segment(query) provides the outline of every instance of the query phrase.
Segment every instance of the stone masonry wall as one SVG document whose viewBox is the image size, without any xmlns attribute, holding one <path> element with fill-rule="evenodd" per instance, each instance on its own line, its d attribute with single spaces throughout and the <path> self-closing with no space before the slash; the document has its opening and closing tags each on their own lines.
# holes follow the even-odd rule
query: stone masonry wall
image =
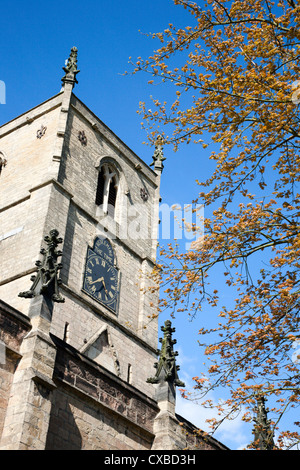
<svg viewBox="0 0 300 470">
<path fill-rule="evenodd" d="M 142 391 L 150 396 L 154 396 L 155 390 L 153 385 L 146 382 L 147 378 L 153 375 L 154 365 L 157 359 L 156 350 L 148 347 L 146 343 L 141 343 L 139 337 L 132 332 L 129 328 L 119 326 L 116 318 L 107 316 L 98 307 L 90 303 L 82 301 L 79 296 L 74 299 L 74 293 L 61 289 L 65 299 L 65 303 L 56 305 L 54 310 L 51 331 L 63 340 L 65 328 L 65 323 L 68 323 L 68 343 L 77 349 L 82 350 L 87 343 L 100 332 L 106 327 L 110 338 L 110 347 L 115 356 L 119 366 L 119 377 L 126 381 L 128 380 L 128 371 L 130 366 L 131 372 L 131 378 L 130 383 Z M 99 355 L 95 362 L 103 365 L 107 362 L 103 352 L 99 350 Z"/>
<path fill-rule="evenodd" d="M 0 441 L 6 412 L 7 405 L 10 393 L 11 385 L 14 373 L 20 358 L 19 351 L 24 335 L 30 330 L 30 323 L 17 312 L 2 301 L 0 301 L 0 336 L 1 346 L 5 345 L 5 358 L 4 362 L 0 361 Z"/>
<path fill-rule="evenodd" d="M 158 411 L 157 405 L 151 400 L 137 390 L 82 356 L 72 348 L 53 337 L 58 347 L 57 360 L 54 377 L 57 387 L 53 394 L 53 400 L 46 449 L 53 449 L 76 450 L 80 449 L 91 450 L 113 450 L 117 449 L 132 450 L 150 449 L 154 437 L 152 431 L 153 421 Z"/>
<path fill-rule="evenodd" d="M 0 298 L 14 307 L 23 313 L 28 314 L 30 302 L 18 297 L 19 292 L 29 289 L 31 285 L 30 276 L 35 270 L 35 262 L 41 257 L 40 252 L 43 242 L 45 223 L 48 213 L 49 202 L 51 193 L 51 185 L 49 184 L 38 189 L 32 192 L 30 198 L 26 201 L 0 213 L 0 222 L 1 232 L 5 234 L 14 229 L 20 227 L 19 232 L 0 241 L 0 257 L 1 261 L 0 284 Z"/>
<path fill-rule="evenodd" d="M 61 96 L 58 95 L 10 122 L 0 127 L 0 151 L 5 152 L 7 159 L 7 164 L 1 173 L 0 194 L 1 208 L 7 207 L 23 198 L 28 197 L 30 190 L 40 184 L 47 179 L 47 175 L 51 167 L 54 146 L 57 135 L 57 127 L 61 100 Z M 37 137 L 37 131 L 43 126 L 47 128 L 45 134 L 40 138 Z"/>
<path fill-rule="evenodd" d="M 181 416 L 176 415 L 179 425 L 177 429 L 177 433 L 184 434 L 186 441 L 186 450 L 229 450 L 227 447 L 212 437 L 208 434 L 199 429 L 194 425 Z"/>
<path fill-rule="evenodd" d="M 18 293 L 29 288 L 30 284 L 30 276 L 33 272 L 43 239 L 45 222 L 47 216 L 51 189 L 49 182 L 58 167 L 58 163 L 53 161 L 53 153 L 57 136 L 57 129 L 61 100 L 61 95 L 56 96 L 0 127 L 0 151 L 4 152 L 8 162 L 1 174 L 0 181 L 0 258 L 1 262 L 0 281 L 0 298 L 25 314 L 28 314 L 29 302 L 25 302 L 18 298 Z M 37 138 L 37 132 L 43 125 L 46 130 L 41 138 Z"/>
</svg>

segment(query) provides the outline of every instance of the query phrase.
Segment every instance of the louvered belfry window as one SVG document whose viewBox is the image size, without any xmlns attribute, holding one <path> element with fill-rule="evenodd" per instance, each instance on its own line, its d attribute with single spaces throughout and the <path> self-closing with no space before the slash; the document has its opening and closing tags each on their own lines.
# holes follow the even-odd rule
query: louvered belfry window
<svg viewBox="0 0 300 470">
<path fill-rule="evenodd" d="M 100 170 L 98 176 L 97 189 L 96 194 L 96 198 L 95 202 L 97 206 L 101 206 L 103 212 L 108 214 L 112 217 L 114 217 L 117 197 L 117 191 L 118 185 L 117 181 L 116 172 L 112 168 L 107 165 L 103 165 Z"/>
<path fill-rule="evenodd" d="M 108 214 L 114 217 L 116 201 L 117 191 L 116 185 L 115 178 L 112 178 L 110 182 L 109 188 L 108 201 Z"/>
<path fill-rule="evenodd" d="M 104 199 L 104 191 L 105 181 L 105 177 L 104 172 L 102 167 L 98 175 L 98 180 L 96 196 L 96 202 L 95 200 L 97 206 L 103 205 Z"/>
</svg>

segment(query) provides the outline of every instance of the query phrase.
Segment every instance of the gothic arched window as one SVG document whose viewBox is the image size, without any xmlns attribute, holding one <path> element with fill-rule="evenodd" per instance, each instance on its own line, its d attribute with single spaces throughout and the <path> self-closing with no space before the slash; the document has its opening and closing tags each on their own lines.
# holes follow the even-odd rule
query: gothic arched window
<svg viewBox="0 0 300 470">
<path fill-rule="evenodd" d="M 97 185 L 96 198 L 95 202 L 97 206 L 101 206 L 104 213 L 106 213 L 113 217 L 114 217 L 117 198 L 118 182 L 117 174 L 115 170 L 110 165 L 104 164 L 101 168 L 98 175 L 98 181 Z"/>
</svg>

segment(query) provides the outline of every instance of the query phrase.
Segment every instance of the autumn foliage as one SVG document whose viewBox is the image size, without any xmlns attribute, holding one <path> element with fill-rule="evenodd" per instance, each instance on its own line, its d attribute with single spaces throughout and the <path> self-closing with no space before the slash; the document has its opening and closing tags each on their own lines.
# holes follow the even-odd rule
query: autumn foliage
<svg viewBox="0 0 300 470">
<path fill-rule="evenodd" d="M 294 344 L 300 337 L 300 153 L 299 111 L 300 91 L 300 6 L 296 0 L 226 0 L 199 2 L 174 0 L 174 4 L 190 13 L 190 25 L 182 29 L 170 24 L 166 30 L 152 36 L 162 44 L 148 59 L 139 59 L 135 65 L 135 72 L 143 71 L 151 75 L 150 83 L 162 82 L 174 87 L 174 99 L 170 104 L 153 98 L 153 110 L 140 103 L 144 126 L 149 130 L 149 139 L 154 141 L 156 133 L 162 134 L 166 144 L 172 144 L 175 149 L 190 142 L 203 146 L 202 159 L 210 158 L 214 163 L 214 169 L 208 181 L 199 180 L 200 194 L 192 201 L 205 204 L 204 239 L 195 242 L 189 251 L 183 252 L 172 244 L 163 252 L 155 274 L 161 285 L 161 308 L 170 308 L 175 312 L 188 310 L 192 316 L 207 302 L 217 307 L 220 319 L 213 329 L 199 331 L 206 341 L 206 353 L 212 360 L 208 377 L 195 377 L 196 387 L 200 395 L 217 386 L 225 387 L 230 393 L 230 397 L 223 407 L 223 416 L 229 417 L 238 410 L 245 409 L 244 420 L 249 419 L 259 391 L 272 406 L 273 425 L 280 433 L 282 417 L 287 413 L 298 414 L 300 366 L 292 357 Z M 223 286 L 214 284 L 214 270 L 222 268 L 225 282 L 236 296 L 233 307 L 220 305 L 218 292 Z M 291 445 L 300 440 L 299 434 L 294 430 L 281 432 L 277 445 Z M 218 427 L 221 417 L 211 424 Z"/>
</svg>

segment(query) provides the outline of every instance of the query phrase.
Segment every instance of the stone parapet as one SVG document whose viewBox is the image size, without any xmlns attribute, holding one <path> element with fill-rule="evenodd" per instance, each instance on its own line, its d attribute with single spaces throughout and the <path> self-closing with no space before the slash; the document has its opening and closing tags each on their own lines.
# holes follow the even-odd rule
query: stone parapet
<svg viewBox="0 0 300 470">
<path fill-rule="evenodd" d="M 57 355 L 54 373 L 54 380 L 68 385 L 72 387 L 74 391 L 81 392 L 105 407 L 147 431 L 152 433 L 153 429 L 153 422 L 155 417 L 159 411 L 156 402 L 145 395 L 128 383 L 120 379 L 101 366 L 80 353 L 71 346 L 52 335 L 50 335 L 57 347 Z"/>
</svg>

